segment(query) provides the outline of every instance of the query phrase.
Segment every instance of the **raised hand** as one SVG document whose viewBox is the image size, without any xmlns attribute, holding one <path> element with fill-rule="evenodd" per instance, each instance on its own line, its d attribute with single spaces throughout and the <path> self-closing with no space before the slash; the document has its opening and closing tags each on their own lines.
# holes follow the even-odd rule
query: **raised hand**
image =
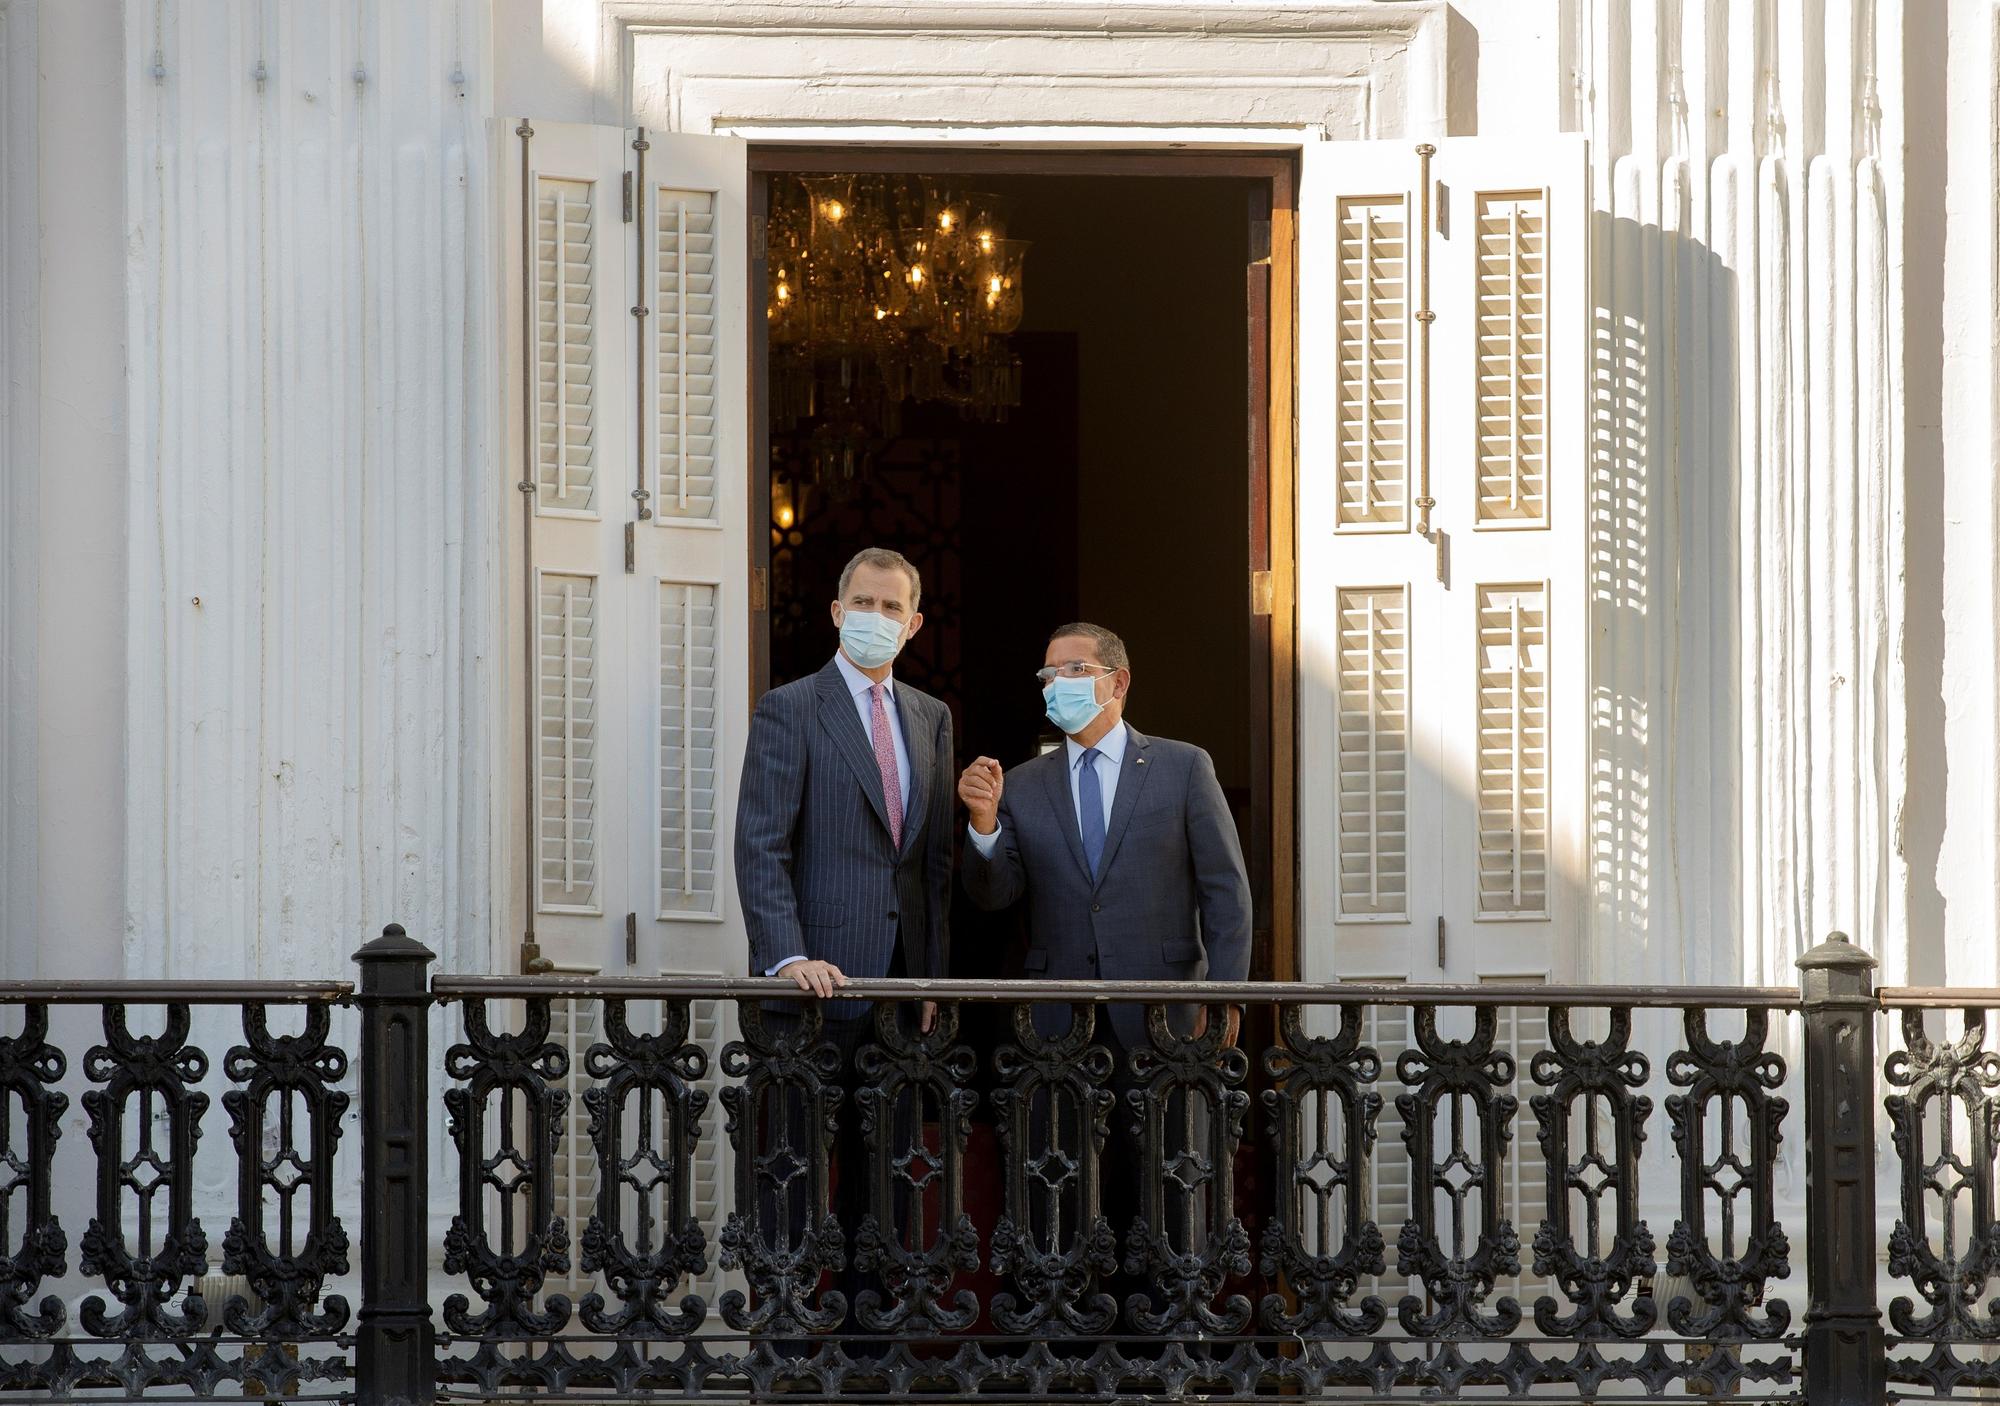
<svg viewBox="0 0 2000 1406">
<path fill-rule="evenodd" d="M 959 798 L 968 808 L 974 830 L 983 835 L 993 833 L 997 827 L 997 813 L 1004 785 L 1004 775 L 1000 764 L 993 758 L 981 756 L 970 763 L 962 774 L 958 787 Z"/>
</svg>

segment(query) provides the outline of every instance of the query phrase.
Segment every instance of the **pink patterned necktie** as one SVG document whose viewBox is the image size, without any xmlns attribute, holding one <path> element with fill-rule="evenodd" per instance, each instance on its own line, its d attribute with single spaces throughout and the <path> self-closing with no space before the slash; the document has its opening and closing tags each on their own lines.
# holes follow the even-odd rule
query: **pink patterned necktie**
<svg viewBox="0 0 2000 1406">
<path fill-rule="evenodd" d="M 896 762 L 894 743 L 884 701 L 884 685 L 876 684 L 870 687 L 872 747 L 879 768 L 893 847 L 900 849 L 903 824 L 903 804 Z"/>
</svg>

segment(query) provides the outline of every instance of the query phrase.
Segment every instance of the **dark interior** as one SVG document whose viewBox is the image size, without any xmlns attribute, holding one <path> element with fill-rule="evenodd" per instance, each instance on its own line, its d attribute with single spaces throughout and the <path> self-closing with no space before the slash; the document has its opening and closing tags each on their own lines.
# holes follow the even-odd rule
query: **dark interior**
<svg viewBox="0 0 2000 1406">
<path fill-rule="evenodd" d="M 970 422 L 949 406 L 907 404 L 900 432 L 847 494 L 808 502 L 789 531 L 772 522 L 770 682 L 774 686 L 818 671 L 836 646 L 828 611 L 842 564 L 860 547 L 881 544 L 906 553 L 922 572 L 924 627 L 898 660 L 897 677 L 946 700 L 954 714 L 960 765 L 983 752 L 1011 766 L 1060 738 L 1044 720 L 1034 678 L 1050 629 L 1077 618 L 1113 628 L 1127 640 L 1135 679 L 1127 716 L 1138 730 L 1197 743 L 1211 752 L 1249 851 L 1251 737 L 1246 267 L 1250 182 L 1223 178 L 984 175 L 956 181 L 1009 198 L 1009 236 L 1028 240 L 1025 319 L 1012 341 L 1022 363 L 1022 404 L 1001 423 Z M 953 974 L 968 977 L 1017 975 L 1013 918 L 979 914 L 960 896 L 954 911 Z M 773 476 L 801 446 L 772 427 Z"/>
</svg>

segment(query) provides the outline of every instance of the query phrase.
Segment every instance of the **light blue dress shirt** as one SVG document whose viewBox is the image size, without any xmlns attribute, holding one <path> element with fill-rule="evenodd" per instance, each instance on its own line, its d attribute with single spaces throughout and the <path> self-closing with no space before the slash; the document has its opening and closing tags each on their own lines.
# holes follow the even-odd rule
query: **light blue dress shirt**
<svg viewBox="0 0 2000 1406">
<path fill-rule="evenodd" d="M 1100 756 L 1095 764 L 1100 785 L 1105 833 L 1109 835 L 1109 822 L 1129 737 L 1126 724 L 1122 720 L 1094 746 Z M 1086 749 L 1071 738 L 1065 738 L 1069 786 L 1073 810 L 1081 833 L 1080 762 Z M 982 835 L 968 823 L 968 836 L 981 857 L 989 857 L 996 847 L 1000 831 L 998 825 L 992 834 Z"/>
<path fill-rule="evenodd" d="M 910 760 L 891 674 L 883 679 L 885 715 L 890 723 L 899 787 L 907 825 L 910 794 Z M 873 726 L 872 703 L 869 691 L 875 684 L 841 652 L 836 652 L 835 661 L 850 691 L 857 709 L 863 737 L 869 740 L 872 751 Z M 766 975 L 774 975 L 794 962 L 805 960 L 803 953 L 785 959 L 767 970 Z"/>
</svg>

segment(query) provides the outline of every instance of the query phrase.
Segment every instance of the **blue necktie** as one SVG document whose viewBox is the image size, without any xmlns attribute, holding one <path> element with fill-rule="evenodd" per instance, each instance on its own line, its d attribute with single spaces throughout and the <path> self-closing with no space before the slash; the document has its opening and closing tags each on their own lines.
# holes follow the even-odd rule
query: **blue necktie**
<svg viewBox="0 0 2000 1406">
<path fill-rule="evenodd" d="M 1080 760 L 1079 804 L 1081 836 L 1085 856 L 1092 878 L 1096 879 L 1105 839 L 1105 830 L 1101 787 L 1095 764 L 1101 754 L 1094 748 L 1083 751 Z"/>
</svg>

